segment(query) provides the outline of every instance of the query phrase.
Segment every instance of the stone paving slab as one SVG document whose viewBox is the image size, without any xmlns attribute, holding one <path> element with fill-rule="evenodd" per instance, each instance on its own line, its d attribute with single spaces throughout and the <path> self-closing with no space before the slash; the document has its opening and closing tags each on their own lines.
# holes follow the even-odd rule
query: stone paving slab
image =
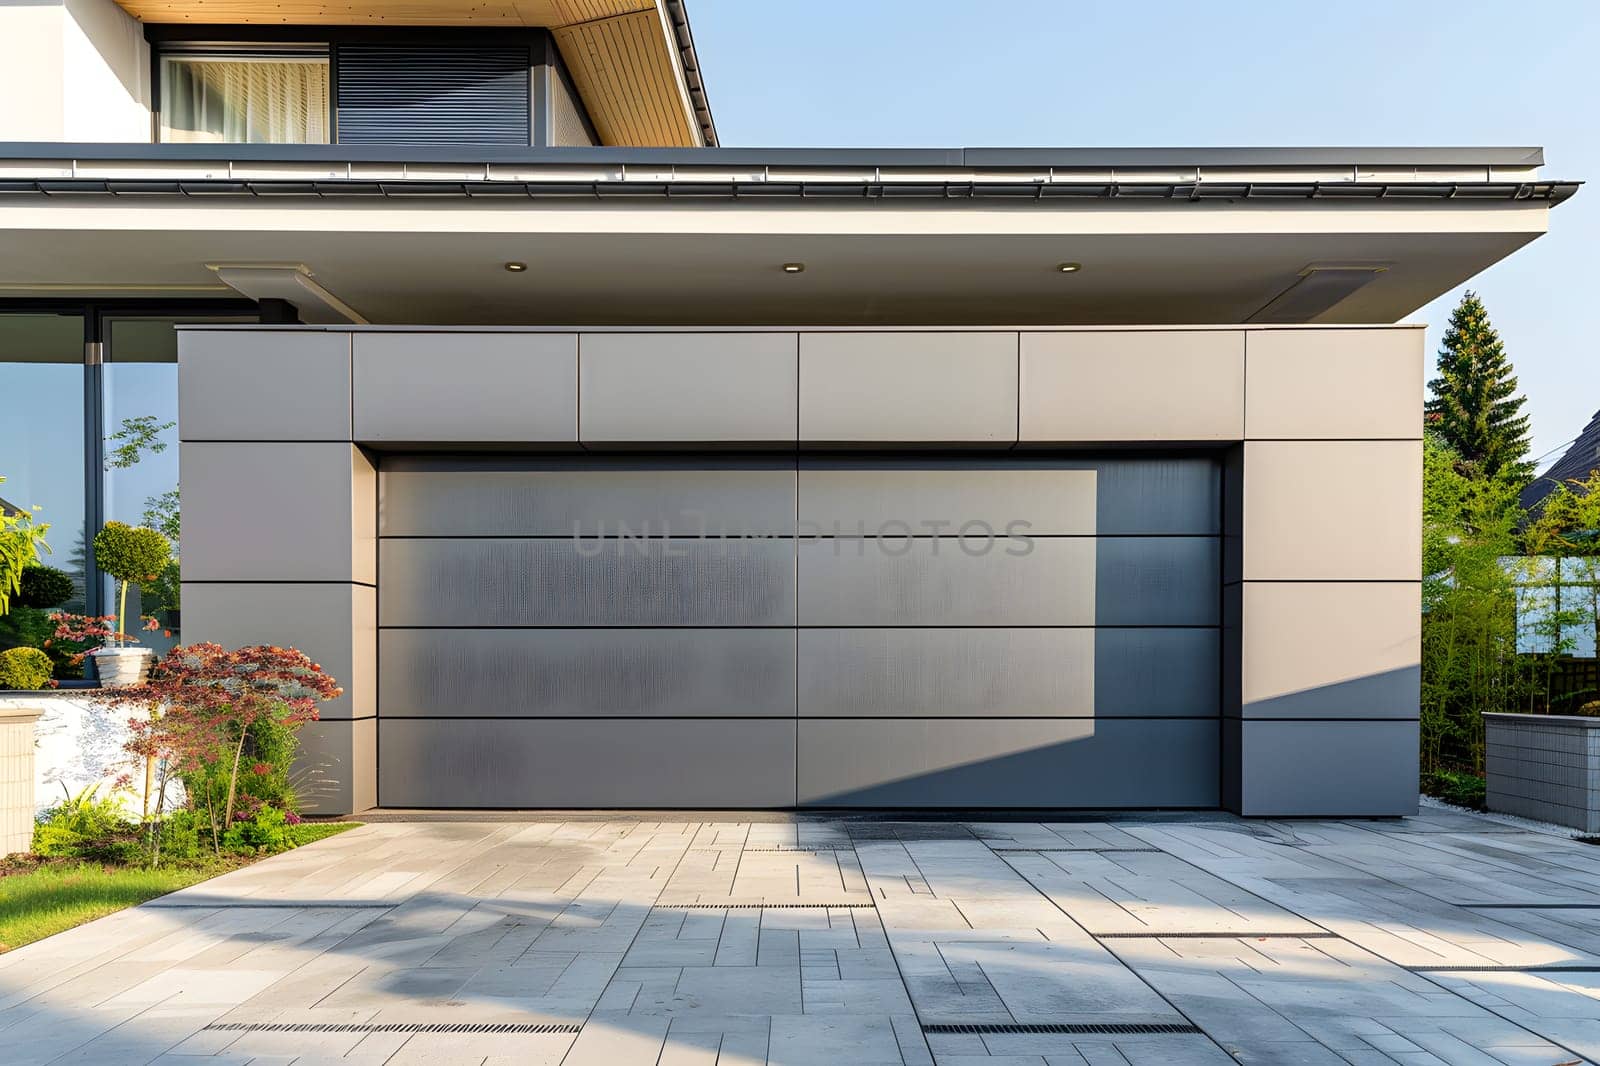
<svg viewBox="0 0 1600 1066">
<path fill-rule="evenodd" d="M 1557 1064 L 1600 1060 L 1600 849 L 1470 815 L 1427 808 L 1420 817 L 1389 821 L 1248 822 L 1213 813 L 1051 821 L 716 817 L 665 822 L 649 817 L 374 823 L 0 956 L 0 1063 L 409 1063 L 694 1064 L 945 1064 L 1009 1066 L 1253 1063 Z"/>
</svg>

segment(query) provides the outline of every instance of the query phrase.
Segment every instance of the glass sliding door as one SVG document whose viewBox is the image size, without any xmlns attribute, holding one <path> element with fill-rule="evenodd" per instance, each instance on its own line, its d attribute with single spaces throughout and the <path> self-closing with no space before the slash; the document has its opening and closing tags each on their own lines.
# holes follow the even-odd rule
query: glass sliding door
<svg viewBox="0 0 1600 1066">
<path fill-rule="evenodd" d="M 85 320 L 83 314 L 0 313 L 0 477 L 0 506 L 26 510 L 36 508 L 35 521 L 50 524 L 47 542 L 51 550 L 41 561 L 69 573 L 76 591 L 66 610 L 83 610 L 86 574 L 85 540 L 87 529 L 85 411 L 86 407 Z"/>
</svg>

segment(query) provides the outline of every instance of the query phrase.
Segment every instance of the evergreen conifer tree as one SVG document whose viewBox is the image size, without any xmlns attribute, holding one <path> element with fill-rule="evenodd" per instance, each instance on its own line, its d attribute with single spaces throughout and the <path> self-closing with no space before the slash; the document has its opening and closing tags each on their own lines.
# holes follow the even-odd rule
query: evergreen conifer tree
<svg viewBox="0 0 1600 1066">
<path fill-rule="evenodd" d="M 1526 399 L 1518 394 L 1516 377 L 1498 334 L 1491 325 L 1484 305 L 1475 293 L 1468 290 L 1452 314 L 1436 363 L 1438 376 L 1428 383 L 1432 396 L 1425 405 L 1437 433 L 1484 476 L 1502 475 L 1518 481 L 1528 481 L 1534 471 L 1528 459 L 1530 419 L 1521 411 Z"/>
</svg>

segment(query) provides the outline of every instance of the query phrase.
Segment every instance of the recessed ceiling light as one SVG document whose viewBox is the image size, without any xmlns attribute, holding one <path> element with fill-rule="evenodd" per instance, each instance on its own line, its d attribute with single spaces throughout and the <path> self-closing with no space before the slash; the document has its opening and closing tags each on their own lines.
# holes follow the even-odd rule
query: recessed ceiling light
<svg viewBox="0 0 1600 1066">
<path fill-rule="evenodd" d="M 527 263 L 516 261 L 509 261 L 504 264 L 504 269 L 509 272 L 518 273 L 523 272 L 527 270 Z"/>
<path fill-rule="evenodd" d="M 803 272 L 806 268 L 804 263 L 796 262 L 791 262 L 782 264 L 782 269 L 785 273 L 796 274 Z"/>
<path fill-rule="evenodd" d="M 1079 272 L 1082 268 L 1082 264 L 1075 262 L 1063 262 L 1056 265 L 1056 271 L 1063 273 L 1072 273 Z"/>
</svg>

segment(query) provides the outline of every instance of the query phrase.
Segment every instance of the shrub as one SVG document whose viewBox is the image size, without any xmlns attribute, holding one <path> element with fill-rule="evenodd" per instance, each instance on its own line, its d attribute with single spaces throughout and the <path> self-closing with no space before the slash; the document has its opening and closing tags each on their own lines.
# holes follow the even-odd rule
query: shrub
<svg viewBox="0 0 1600 1066">
<path fill-rule="evenodd" d="M 1595 700 L 1584 703 L 1577 709 L 1576 713 L 1581 716 L 1600 717 L 1600 700 Z"/>
<path fill-rule="evenodd" d="M 32 565 L 24 568 L 20 576 L 19 591 L 15 601 L 16 606 L 31 608 L 52 608 L 65 603 L 72 598 L 75 592 L 75 586 L 69 574 L 59 569 L 41 565 Z"/>
<path fill-rule="evenodd" d="M 161 611 L 174 612 L 181 609 L 181 573 L 179 561 L 175 558 L 170 560 L 154 580 L 141 586 L 143 609 L 151 615 Z"/>
<path fill-rule="evenodd" d="M 1484 811 L 1486 799 L 1486 782 L 1484 778 L 1475 774 L 1451 770 L 1437 770 L 1423 775 L 1423 791 L 1429 795 L 1455 805 Z"/>
<path fill-rule="evenodd" d="M 137 827 L 126 820 L 120 803 L 114 795 L 100 796 L 98 786 L 91 786 L 68 798 L 62 804 L 43 812 L 34 830 L 33 851 L 40 856 L 76 858 L 115 863 L 127 863 L 138 859 L 141 851 L 137 837 Z"/>
<path fill-rule="evenodd" d="M 0 619 L 0 650 L 16 647 L 38 648 L 44 651 L 52 663 L 52 676 L 58 680 L 80 679 L 83 675 L 82 654 L 87 645 L 57 638 L 58 622 L 46 608 L 17 607 Z"/>
<path fill-rule="evenodd" d="M 274 853 L 294 846 L 288 828 L 285 812 L 276 808 L 263 806 L 252 819 L 237 821 L 227 829 L 222 838 L 223 850 L 245 853 Z"/>
<path fill-rule="evenodd" d="M 19 591 L 22 572 L 37 561 L 39 551 L 50 551 L 44 538 L 50 528 L 48 524 L 35 525 L 31 511 L 15 510 L 7 506 L 0 506 L 0 617 L 10 611 L 12 597 Z M 0 484 L 6 479 L 0 475 Z"/>
<path fill-rule="evenodd" d="M 287 777 L 297 728 L 317 717 L 316 704 L 342 694 L 336 682 L 305 655 L 292 649 L 256 645 L 231 652 L 213 643 L 175 647 L 155 666 L 146 685 L 107 692 L 103 699 L 111 705 L 144 710 L 149 719 L 129 721 L 135 736 L 126 746 L 131 753 L 159 761 L 183 779 L 193 807 L 205 816 L 211 844 L 219 849 L 236 821 L 248 818 L 274 804 L 288 805 L 293 799 Z M 157 795 L 156 816 L 159 822 L 163 792 Z"/>
<path fill-rule="evenodd" d="M 36 648 L 20 647 L 0 652 L 0 689 L 37 690 L 46 687 L 52 675 L 52 662 L 46 653 Z"/>
<path fill-rule="evenodd" d="M 160 854 L 162 861 L 186 862 L 206 858 L 209 852 L 209 829 L 200 813 L 192 809 L 180 809 L 173 812 L 160 824 Z"/>
</svg>

